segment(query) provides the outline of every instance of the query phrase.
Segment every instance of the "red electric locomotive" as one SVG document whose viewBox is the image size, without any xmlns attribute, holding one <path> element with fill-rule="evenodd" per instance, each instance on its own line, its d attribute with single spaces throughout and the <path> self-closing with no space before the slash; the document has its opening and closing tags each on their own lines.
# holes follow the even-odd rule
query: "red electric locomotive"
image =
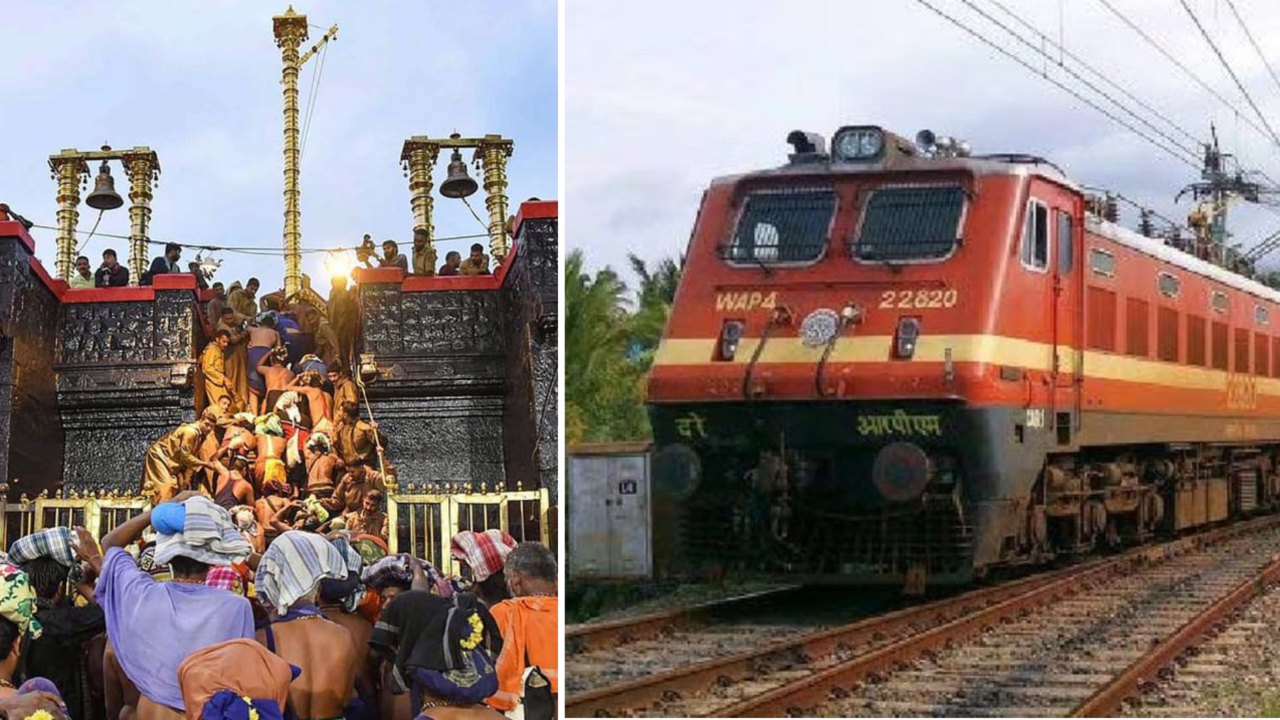
<svg viewBox="0 0 1280 720">
<path fill-rule="evenodd" d="M 1082 190 L 1046 159 L 1023 155 L 971 156 L 964 144 L 921 134 L 916 144 L 872 126 L 850 126 L 836 132 L 829 154 L 821 137 L 797 131 L 787 139 L 796 148 L 784 167 L 714 180 L 706 191 L 687 251 L 687 265 L 649 378 L 648 401 L 657 448 L 654 479 L 657 565 L 661 572 L 710 572 L 735 567 L 809 581 L 928 584 L 965 583 L 995 567 L 1037 562 L 1226 520 L 1280 501 L 1280 292 L 1097 216 Z"/>
</svg>

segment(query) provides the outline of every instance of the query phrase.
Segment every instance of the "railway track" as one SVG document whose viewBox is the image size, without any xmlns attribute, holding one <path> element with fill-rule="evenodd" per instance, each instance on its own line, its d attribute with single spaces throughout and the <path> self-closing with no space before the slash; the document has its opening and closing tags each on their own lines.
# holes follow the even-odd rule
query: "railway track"
<svg viewBox="0 0 1280 720">
<path fill-rule="evenodd" d="M 963 715 L 1062 715 L 1078 710 L 1087 713 L 1113 712 L 1148 676 L 1191 643 L 1224 612 L 1262 587 L 1259 572 L 1280 573 L 1280 564 L 1272 563 L 1271 550 L 1280 538 L 1280 519 L 1265 518 L 927 604 L 816 632 L 801 633 L 669 670 L 646 666 L 647 675 L 605 682 L 594 675 L 592 690 L 569 689 L 567 715 L 573 717 L 608 716 Z M 671 643 L 668 655 L 680 656 L 679 645 Z"/>
<path fill-rule="evenodd" d="M 860 603 L 815 603 L 797 586 L 787 586 L 754 593 L 630 618 L 569 628 L 566 633 L 568 692 L 584 693 L 593 687 L 610 686 L 664 672 L 675 672 L 710 657 L 731 656 L 787 638 L 847 622 L 854 617 L 884 610 L 884 600 L 863 599 Z"/>
<path fill-rule="evenodd" d="M 703 625 L 723 615 L 739 612 L 792 595 L 800 590 L 799 586 L 789 585 L 686 606 L 609 621 L 586 623 L 566 628 L 566 646 L 568 656 L 580 655 L 625 644 L 655 639 L 687 627 Z"/>
</svg>

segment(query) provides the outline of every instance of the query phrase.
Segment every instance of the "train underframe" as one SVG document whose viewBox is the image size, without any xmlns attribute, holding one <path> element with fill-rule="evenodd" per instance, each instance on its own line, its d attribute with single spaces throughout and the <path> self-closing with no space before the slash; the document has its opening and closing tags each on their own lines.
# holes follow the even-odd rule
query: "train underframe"
<svg viewBox="0 0 1280 720">
<path fill-rule="evenodd" d="M 1040 563 L 1129 546 L 1280 507 L 1280 443 L 1251 445 L 1200 443 L 1121 444 L 1060 448 L 1058 431 L 1022 409 L 975 409 L 957 403 L 808 405 L 784 404 L 660 406 L 651 409 L 659 451 L 654 474 L 655 536 L 672 538 L 656 566 L 665 573 L 709 577 L 731 573 L 763 574 L 805 583 L 902 585 L 910 593 L 932 586 L 967 584 L 997 568 Z"/>
</svg>

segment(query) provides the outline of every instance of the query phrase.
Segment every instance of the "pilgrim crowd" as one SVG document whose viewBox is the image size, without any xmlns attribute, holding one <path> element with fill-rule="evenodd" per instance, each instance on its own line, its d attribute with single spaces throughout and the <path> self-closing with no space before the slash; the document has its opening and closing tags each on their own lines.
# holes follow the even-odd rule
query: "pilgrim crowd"
<svg viewBox="0 0 1280 720">
<path fill-rule="evenodd" d="M 348 532 L 284 531 L 260 552 L 227 511 L 197 490 L 186 490 L 112 529 L 99 542 L 84 528 L 51 527 L 15 541 L 0 563 L 0 711 L 6 718 L 228 718 L 375 718 L 502 719 L 504 714 L 531 719 L 554 717 L 557 692 L 557 563 L 552 551 L 538 543 L 518 543 L 500 530 L 464 531 L 453 537 L 451 553 L 463 570 L 459 577 L 443 577 L 431 564 L 404 554 L 387 555 L 378 543 Z"/>
<path fill-rule="evenodd" d="M 499 529 L 455 534 L 449 551 L 461 572 L 452 578 L 409 554 L 387 554 L 386 480 L 394 471 L 387 458 L 388 440 L 374 421 L 361 419 L 361 388 L 351 375 L 359 319 L 354 294 L 339 277 L 326 304 L 305 282 L 301 293 L 258 296 L 259 281 L 214 286 L 206 317 L 210 340 L 199 356 L 197 419 L 166 432 L 147 449 L 139 489 L 151 506 L 97 539 L 83 527 L 53 527 L 19 538 L 0 559 L 0 717 L 89 720 L 340 718 L 552 718 L 559 686 L 557 568 L 555 555 L 540 543 L 519 543 Z M 115 285 L 123 275 L 112 253 L 94 283 Z M 175 271 L 177 258 L 167 253 L 147 274 Z M 397 266 L 394 247 L 382 258 Z"/>
</svg>

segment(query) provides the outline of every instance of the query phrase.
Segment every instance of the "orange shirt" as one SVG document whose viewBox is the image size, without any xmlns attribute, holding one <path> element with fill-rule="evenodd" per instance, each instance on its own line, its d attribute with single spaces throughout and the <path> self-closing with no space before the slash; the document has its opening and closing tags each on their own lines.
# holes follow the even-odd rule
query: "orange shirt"
<svg viewBox="0 0 1280 720">
<path fill-rule="evenodd" d="M 508 712 L 516 707 L 523 692 L 522 681 L 526 654 L 531 665 L 538 666 L 551 682 L 552 693 L 558 693 L 558 642 L 559 634 L 557 597 L 521 597 L 497 603 L 490 611 L 503 635 L 503 648 L 497 662 L 497 670 L 500 684 L 498 692 L 487 700 L 490 706 Z"/>
</svg>

